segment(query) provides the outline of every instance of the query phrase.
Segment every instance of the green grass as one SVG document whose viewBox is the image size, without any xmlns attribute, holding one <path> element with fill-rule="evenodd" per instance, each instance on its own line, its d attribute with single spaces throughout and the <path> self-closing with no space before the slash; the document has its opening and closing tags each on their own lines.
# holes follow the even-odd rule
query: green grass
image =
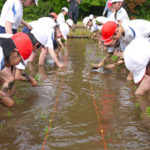
<svg viewBox="0 0 150 150">
<path fill-rule="evenodd" d="M 90 35 L 90 31 L 84 28 L 76 28 L 76 30 L 74 32 L 72 31 L 71 30 L 69 35 L 72 36 L 89 36 Z"/>
</svg>

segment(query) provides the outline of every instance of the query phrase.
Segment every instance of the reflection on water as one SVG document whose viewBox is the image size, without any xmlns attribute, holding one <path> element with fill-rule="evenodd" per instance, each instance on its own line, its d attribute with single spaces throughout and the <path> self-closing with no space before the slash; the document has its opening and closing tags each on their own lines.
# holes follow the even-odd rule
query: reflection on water
<svg viewBox="0 0 150 150">
<path fill-rule="evenodd" d="M 35 64 L 37 63 L 29 64 L 28 69 L 33 75 L 39 74 L 40 84 L 36 87 L 32 87 L 28 84 L 23 82 L 16 82 L 16 93 L 14 97 L 16 104 L 14 108 L 7 108 L 0 105 L 0 150 L 36 150 L 41 149 L 47 132 L 49 120 L 52 115 L 54 106 L 58 95 L 58 91 L 62 77 L 64 78 L 63 84 L 59 99 L 56 107 L 56 111 L 52 122 L 52 126 L 49 132 L 45 148 L 45 150 L 104 150 L 104 144 L 102 138 L 96 113 L 93 102 L 92 96 L 91 85 L 93 86 L 93 91 L 100 118 L 107 147 L 108 150 L 149 150 L 150 144 L 150 139 L 149 128 L 145 128 L 150 125 L 149 118 L 146 112 L 149 105 L 149 97 L 139 98 L 134 97 L 134 84 L 125 80 L 126 72 L 115 70 L 111 71 L 101 70 L 98 72 L 91 72 L 89 64 L 98 62 L 100 59 L 99 54 L 99 50 L 96 43 L 87 39 L 69 39 L 68 44 L 68 51 L 65 53 L 65 57 L 59 57 L 68 64 L 66 68 L 62 69 L 46 67 L 39 67 Z"/>
</svg>

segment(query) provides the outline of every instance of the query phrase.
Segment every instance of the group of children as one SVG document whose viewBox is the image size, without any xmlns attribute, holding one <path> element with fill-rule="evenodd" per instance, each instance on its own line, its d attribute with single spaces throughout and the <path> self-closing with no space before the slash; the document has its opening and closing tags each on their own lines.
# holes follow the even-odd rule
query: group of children
<svg viewBox="0 0 150 150">
<path fill-rule="evenodd" d="M 130 20 L 125 9 L 123 7 L 123 0 L 109 0 L 107 3 L 106 7 L 103 14 L 105 16 L 95 17 L 92 15 L 89 16 L 84 18 L 83 21 L 84 25 L 93 32 L 100 32 L 101 37 L 99 37 L 105 47 L 107 47 L 107 55 L 97 64 L 92 64 L 91 67 L 92 69 L 96 69 L 101 67 L 105 65 L 106 69 L 111 69 L 118 65 L 126 63 L 125 64 L 126 68 L 130 71 L 127 77 L 127 80 L 131 80 L 133 79 L 135 83 L 139 85 L 135 93 L 137 95 L 144 95 L 145 93 L 146 92 L 150 90 L 150 69 L 149 65 L 150 57 L 150 40 L 149 42 L 150 34 L 150 22 L 145 20 L 140 19 Z M 112 55 L 117 56 L 118 61 L 112 64 L 106 65 L 105 64 Z"/>
<path fill-rule="evenodd" d="M 67 40 L 67 36 L 74 23 L 71 19 L 65 20 L 65 16 L 68 12 L 68 9 L 65 7 L 62 8 L 60 13 L 57 17 L 56 13 L 52 12 L 46 17 L 39 18 L 38 20 L 27 23 L 22 19 L 23 13 L 23 6 L 29 6 L 33 4 L 38 5 L 38 0 L 7 0 L 4 5 L 2 9 L 0 20 L 0 81 L 2 88 L 0 91 L 0 102 L 7 106 L 13 106 L 14 102 L 9 96 L 9 90 L 11 90 L 15 81 L 16 80 L 29 81 L 33 86 L 37 86 L 37 81 L 30 75 L 25 74 L 21 71 L 25 70 L 27 63 L 33 61 L 37 54 L 37 50 L 40 50 L 39 62 L 37 63 L 40 65 L 44 65 L 47 54 L 49 54 L 52 58 L 58 67 L 62 67 L 66 65 L 59 61 L 56 50 L 59 47 L 64 48 L 64 44 L 62 42 L 61 38 Z M 150 22 L 145 20 L 137 19 L 133 20 L 129 20 L 126 10 L 122 7 L 123 3 L 123 0 L 109 0 L 103 14 L 107 16 L 107 17 L 102 16 L 98 17 L 91 15 L 84 18 L 83 22 L 85 26 L 93 32 L 100 32 L 101 37 L 99 37 L 108 50 L 108 55 L 104 58 L 97 64 L 93 64 L 90 68 L 98 68 L 102 67 L 110 56 L 114 55 L 118 56 L 118 60 L 116 63 L 104 66 L 108 69 L 112 69 L 114 67 L 124 63 L 126 67 L 130 72 L 127 79 L 133 79 L 135 83 L 140 84 L 135 94 L 143 95 L 146 92 L 150 90 L 150 62 L 149 64 L 150 56 L 150 43 L 149 39 L 150 35 Z M 17 29 L 20 24 L 24 25 L 23 31 L 17 33 Z"/>
<path fill-rule="evenodd" d="M 33 4 L 38 5 L 38 0 L 7 0 L 4 5 L 1 12 L 0 23 L 0 81 L 2 88 L 0 91 L 0 102 L 7 106 L 14 106 L 14 101 L 9 97 L 9 92 L 12 88 L 15 81 L 16 80 L 29 81 L 33 86 L 37 86 L 37 81 L 30 75 L 23 73 L 26 67 L 28 62 L 32 62 L 36 56 L 38 51 L 40 51 L 39 61 L 39 65 L 44 65 L 46 57 L 48 53 L 54 61 L 57 66 L 62 67 L 66 65 L 60 62 L 56 51 L 59 47 L 64 48 L 64 45 L 61 39 L 67 40 L 67 36 L 73 24 L 73 22 L 71 19 L 65 20 L 65 15 L 67 15 L 68 11 L 67 7 L 63 7 L 60 14 L 59 13 L 58 17 L 56 13 L 52 12 L 46 17 L 39 18 L 38 20 L 27 23 L 22 19 L 23 15 L 23 6 L 29 6 Z M 22 32 L 17 33 L 17 29 L 21 23 L 24 25 Z"/>
</svg>

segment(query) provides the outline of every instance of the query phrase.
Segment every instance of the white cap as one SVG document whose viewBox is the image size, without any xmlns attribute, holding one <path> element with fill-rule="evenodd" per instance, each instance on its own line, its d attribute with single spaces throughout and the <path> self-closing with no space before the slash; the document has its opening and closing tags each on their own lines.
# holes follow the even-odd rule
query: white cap
<svg viewBox="0 0 150 150">
<path fill-rule="evenodd" d="M 85 17 L 83 20 L 84 26 L 86 27 L 89 20 L 89 17 Z"/>
<path fill-rule="evenodd" d="M 146 67 L 150 60 L 150 43 L 147 41 L 148 40 L 141 37 L 138 37 L 132 41 L 126 48 L 124 54 L 124 56 L 125 64 L 129 71 L 130 70 L 133 74 L 134 82 L 137 83 L 139 83 L 143 78 L 146 72 Z"/>
<path fill-rule="evenodd" d="M 125 0 L 112 0 L 110 1 L 111 3 L 116 2 L 123 2 Z"/>
<path fill-rule="evenodd" d="M 64 10 L 68 13 L 68 8 L 64 7 L 61 9 Z"/>
<path fill-rule="evenodd" d="M 65 23 L 61 23 L 59 26 L 60 31 L 62 34 L 65 40 L 67 40 L 67 36 L 69 33 L 69 26 Z"/>
<path fill-rule="evenodd" d="M 66 23 L 68 23 L 68 25 L 72 27 L 73 26 L 73 22 L 72 19 L 68 19 L 67 18 Z"/>
<path fill-rule="evenodd" d="M 35 3 L 37 7 L 38 5 L 38 0 L 35 0 Z"/>
<path fill-rule="evenodd" d="M 92 13 L 90 16 L 89 14 L 89 19 L 91 19 L 91 21 L 94 17 Z"/>
<path fill-rule="evenodd" d="M 106 23 L 108 20 L 108 18 L 101 16 L 99 17 L 97 17 L 96 20 L 97 21 L 102 24 Z"/>
</svg>

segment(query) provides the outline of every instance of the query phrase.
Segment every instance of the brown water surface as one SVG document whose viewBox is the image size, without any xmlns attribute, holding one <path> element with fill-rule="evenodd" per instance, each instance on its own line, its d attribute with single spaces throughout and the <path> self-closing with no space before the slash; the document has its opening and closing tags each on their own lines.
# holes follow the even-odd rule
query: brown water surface
<svg viewBox="0 0 150 150">
<path fill-rule="evenodd" d="M 99 73 L 90 71 L 90 63 L 97 62 L 100 60 L 99 51 L 96 42 L 85 39 L 69 39 L 68 44 L 68 59 L 66 56 L 65 60 L 68 60 L 68 65 L 66 68 L 62 69 L 46 67 L 39 67 L 35 64 L 29 66 L 33 75 L 38 73 L 42 82 L 36 87 L 32 87 L 27 83 L 21 82 L 17 82 L 16 87 L 16 93 L 14 97 L 16 104 L 14 108 L 8 108 L 0 105 L 0 150 L 40 150 L 42 147 L 48 127 L 50 119 L 53 113 L 54 109 L 53 109 L 57 99 L 58 99 L 54 116 L 52 122 L 52 126 L 49 132 L 45 147 L 45 150 L 104 150 L 104 142 L 100 130 L 97 114 L 98 112 L 101 125 L 102 125 L 107 150 L 150 150 L 150 135 L 148 125 L 149 127 L 149 119 L 145 112 L 148 105 L 149 106 L 148 97 L 137 98 L 134 96 L 135 88 L 134 83 L 126 81 L 126 70 L 118 68 L 113 71 L 108 71 L 101 69 Z M 97 112 L 95 109 L 93 100 L 96 100 Z M 58 92 L 62 83 L 62 87 L 60 93 L 60 97 Z"/>
</svg>

